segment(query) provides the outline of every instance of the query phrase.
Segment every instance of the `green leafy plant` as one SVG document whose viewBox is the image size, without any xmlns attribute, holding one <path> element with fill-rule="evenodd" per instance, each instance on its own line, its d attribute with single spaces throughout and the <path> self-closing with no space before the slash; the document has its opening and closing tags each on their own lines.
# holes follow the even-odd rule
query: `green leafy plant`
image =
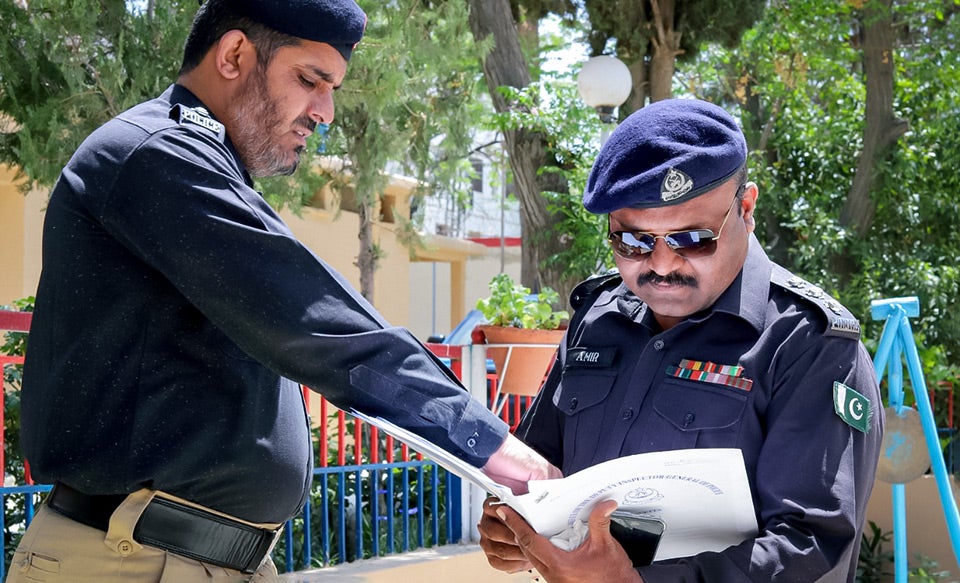
<svg viewBox="0 0 960 583">
<path fill-rule="evenodd" d="M 884 543 L 890 541 L 892 537 L 892 532 L 884 533 L 880 527 L 872 521 L 869 521 L 867 527 L 862 535 L 860 552 L 855 579 L 855 583 L 879 583 L 891 574 L 886 568 L 893 562 L 893 553 L 883 548 Z"/>
<path fill-rule="evenodd" d="M 570 318 L 567 311 L 553 309 L 559 300 L 559 295 L 553 289 L 545 287 L 537 294 L 532 294 L 530 289 L 513 281 L 509 275 L 502 272 L 493 278 L 489 284 L 490 296 L 478 300 L 476 307 L 483 315 L 489 325 L 533 329 L 558 329 L 563 320 Z"/>
</svg>

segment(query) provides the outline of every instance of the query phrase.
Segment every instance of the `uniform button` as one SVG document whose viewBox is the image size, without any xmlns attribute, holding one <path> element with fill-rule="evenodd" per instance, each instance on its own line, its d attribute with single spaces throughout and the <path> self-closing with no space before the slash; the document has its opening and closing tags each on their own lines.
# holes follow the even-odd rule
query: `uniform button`
<svg viewBox="0 0 960 583">
<path fill-rule="evenodd" d="M 622 419 L 624 420 L 628 420 L 632 418 L 634 414 L 634 410 L 632 408 L 628 409 L 627 409 L 622 412 Z"/>
<path fill-rule="evenodd" d="M 663 340 L 657 339 L 654 343 L 654 348 L 658 351 L 663 350 L 665 344 Z"/>
<path fill-rule="evenodd" d="M 133 551 L 133 544 L 127 540 L 123 540 L 118 543 L 117 550 L 119 554 L 125 557 L 130 555 Z"/>
<path fill-rule="evenodd" d="M 475 448 L 476 444 L 476 439 L 472 437 L 467 440 L 467 444 L 471 449 Z"/>
<path fill-rule="evenodd" d="M 574 397 L 570 401 L 570 408 L 571 410 L 575 410 L 578 406 L 578 399 Z"/>
<path fill-rule="evenodd" d="M 684 417 L 684 427 L 686 427 L 690 425 L 695 419 L 695 414 L 691 412 L 688 412 Z"/>
</svg>

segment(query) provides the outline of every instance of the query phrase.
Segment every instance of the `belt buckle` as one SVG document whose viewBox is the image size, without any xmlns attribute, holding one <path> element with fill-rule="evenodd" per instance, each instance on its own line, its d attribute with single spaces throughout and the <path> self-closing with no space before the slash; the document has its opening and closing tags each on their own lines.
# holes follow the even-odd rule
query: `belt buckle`
<svg viewBox="0 0 960 583">
<path fill-rule="evenodd" d="M 262 533 L 263 537 L 256 551 L 251 557 L 247 565 L 241 571 L 246 574 L 252 574 L 256 572 L 264 562 L 271 554 L 277 543 L 283 530 L 282 526 L 272 531 L 265 529 L 260 529 Z M 255 559 L 257 564 L 252 564 Z M 268 539 L 267 533 L 271 533 Z M 269 544 L 263 544 L 269 541 Z"/>
</svg>

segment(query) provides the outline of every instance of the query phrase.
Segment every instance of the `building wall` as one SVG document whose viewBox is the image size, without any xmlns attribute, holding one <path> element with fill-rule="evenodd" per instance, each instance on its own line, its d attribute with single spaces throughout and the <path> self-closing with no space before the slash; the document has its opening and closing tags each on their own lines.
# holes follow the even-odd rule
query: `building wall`
<svg viewBox="0 0 960 583">
<path fill-rule="evenodd" d="M 5 305 L 17 299 L 35 294 L 40 272 L 41 256 L 41 239 L 43 211 L 46 201 L 46 191 L 34 190 L 25 195 L 18 190 L 18 183 L 14 180 L 16 172 L 5 166 L 0 166 L 0 305 Z"/>
<path fill-rule="evenodd" d="M 416 262 L 409 265 L 409 310 L 410 320 L 409 327 L 416 337 L 423 341 L 434 335 L 447 335 L 459 322 L 451 320 L 451 296 L 450 289 L 451 267 L 449 263 L 426 262 Z M 499 248 L 487 248 L 485 256 L 470 258 L 466 263 L 465 297 L 460 312 L 465 314 L 474 308 L 477 300 L 489 294 L 488 282 L 501 271 L 501 252 Z M 506 247 L 503 259 L 503 271 L 511 275 L 516 282 L 520 279 L 521 260 L 519 247 Z"/>
</svg>

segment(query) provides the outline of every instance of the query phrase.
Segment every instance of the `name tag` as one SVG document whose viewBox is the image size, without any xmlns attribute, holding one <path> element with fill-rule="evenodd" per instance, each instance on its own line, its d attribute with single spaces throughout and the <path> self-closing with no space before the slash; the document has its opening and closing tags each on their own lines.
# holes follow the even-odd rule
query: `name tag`
<svg viewBox="0 0 960 583">
<path fill-rule="evenodd" d="M 617 348 L 588 348 L 577 347 L 568 349 L 567 353 L 566 364 L 567 367 L 584 367 L 607 368 L 612 365 L 617 353 Z"/>
</svg>

